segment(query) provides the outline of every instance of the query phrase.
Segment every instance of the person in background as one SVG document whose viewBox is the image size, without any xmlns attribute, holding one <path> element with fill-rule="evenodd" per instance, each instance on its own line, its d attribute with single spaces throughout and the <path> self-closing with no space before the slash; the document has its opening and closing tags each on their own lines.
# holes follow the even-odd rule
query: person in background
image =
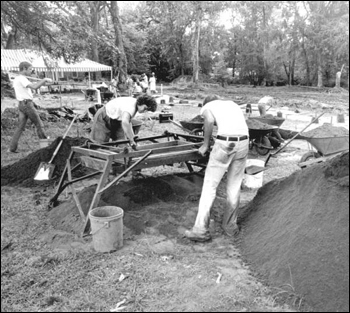
<svg viewBox="0 0 350 313">
<path fill-rule="evenodd" d="M 16 153 L 17 151 L 19 138 L 24 130 L 28 119 L 30 119 L 35 126 L 37 131 L 38 137 L 41 139 L 46 139 L 47 137 L 44 132 L 43 128 L 43 124 L 36 109 L 37 105 L 34 103 L 33 98 L 32 90 L 37 90 L 48 82 L 52 82 L 51 78 L 44 78 L 34 83 L 30 82 L 26 76 L 31 76 L 34 71 L 32 67 L 31 63 L 25 61 L 19 64 L 19 75 L 14 79 L 13 84 L 17 100 L 19 101 L 18 105 L 19 115 L 18 122 L 19 120 L 18 126 L 13 135 L 8 152 Z"/>
<path fill-rule="evenodd" d="M 217 95 L 205 97 L 201 111 L 201 115 L 204 117 L 204 141 L 202 145 L 199 149 L 199 153 L 204 156 L 209 149 L 214 123 L 216 123 L 218 128 L 216 140 L 215 140 L 206 169 L 199 205 L 198 212 L 195 223 L 192 229 L 185 231 L 185 237 L 194 241 L 206 241 L 212 239 L 209 230 L 210 212 L 214 202 L 217 188 L 227 170 L 227 183 L 226 187 L 227 195 L 227 205 L 222 222 L 222 228 L 225 233 L 230 236 L 236 235 L 239 231 L 237 223 L 237 214 L 240 198 L 240 190 L 245 168 L 249 147 L 249 134 L 244 115 L 240 107 L 232 101 L 226 100 L 220 100 Z"/>
<path fill-rule="evenodd" d="M 142 93 L 143 90 L 141 84 L 139 80 L 137 79 L 135 83 L 134 84 L 134 88 L 133 93 L 139 94 Z"/>
<path fill-rule="evenodd" d="M 276 105 L 277 102 L 273 97 L 269 96 L 264 96 L 264 97 L 260 99 L 258 103 L 258 107 L 259 113 L 262 118 L 270 118 L 274 116 L 271 114 L 266 114 L 267 109 L 266 108 L 267 105 L 269 105 L 268 109 Z M 271 132 L 271 136 L 268 137 L 271 143 L 275 148 L 279 146 L 284 141 L 279 132 L 277 128 Z"/>
<path fill-rule="evenodd" d="M 140 84 L 142 88 L 142 91 L 145 93 L 147 93 L 148 89 L 148 78 L 146 74 L 144 72 L 141 76 Z"/>
<path fill-rule="evenodd" d="M 156 73 L 152 72 L 152 75 L 149 80 L 149 86 L 150 92 L 153 93 L 151 94 L 156 93 L 156 79 L 155 74 Z"/>
<path fill-rule="evenodd" d="M 118 96 L 118 87 L 117 89 L 118 82 L 118 78 L 116 75 L 111 81 L 111 83 L 109 87 L 110 87 L 110 90 L 116 98 L 117 94 Z"/>
<path fill-rule="evenodd" d="M 110 139 L 115 140 L 119 140 L 128 139 L 133 149 L 136 149 L 136 144 L 134 140 L 135 136 L 132 127 L 131 119 L 138 113 L 144 113 L 148 111 L 156 112 L 157 102 L 150 95 L 142 95 L 137 98 L 129 97 L 119 97 L 110 101 L 104 106 L 98 110 L 94 117 L 91 135 L 92 141 L 99 143 L 108 142 Z"/>
<path fill-rule="evenodd" d="M 133 79 L 129 76 L 128 76 L 126 81 L 127 91 L 128 89 L 128 94 L 131 98 L 132 96 L 132 95 L 134 87 L 134 83 Z"/>
<path fill-rule="evenodd" d="M 143 80 L 147 85 L 148 87 L 149 80 L 148 82 L 148 77 L 144 72 L 142 75 Z"/>
</svg>

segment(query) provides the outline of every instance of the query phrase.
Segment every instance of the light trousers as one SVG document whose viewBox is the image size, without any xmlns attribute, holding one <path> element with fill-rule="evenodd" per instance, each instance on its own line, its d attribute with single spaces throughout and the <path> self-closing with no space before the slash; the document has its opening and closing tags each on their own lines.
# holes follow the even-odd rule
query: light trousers
<svg viewBox="0 0 350 313">
<path fill-rule="evenodd" d="M 211 152 L 204 179 L 197 217 L 195 223 L 194 228 L 201 229 L 208 229 L 210 218 L 210 212 L 214 202 L 216 195 L 217 188 L 227 170 L 227 184 L 226 188 L 227 194 L 227 204 L 222 223 L 222 226 L 225 230 L 229 225 L 229 223 L 236 223 L 239 203 L 240 199 L 240 190 L 245 168 L 249 147 L 249 138 L 242 141 L 229 142 L 217 139 Z"/>
</svg>

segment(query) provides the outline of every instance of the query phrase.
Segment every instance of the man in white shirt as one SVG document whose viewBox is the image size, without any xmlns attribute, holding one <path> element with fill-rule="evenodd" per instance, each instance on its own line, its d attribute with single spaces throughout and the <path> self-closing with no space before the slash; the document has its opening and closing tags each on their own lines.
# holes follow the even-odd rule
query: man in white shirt
<svg viewBox="0 0 350 313">
<path fill-rule="evenodd" d="M 91 139 L 96 142 L 101 143 L 107 142 L 111 139 L 116 140 L 128 139 L 130 144 L 133 148 L 137 148 L 134 139 L 135 136 L 132 127 L 132 123 L 131 119 L 138 113 L 144 113 L 148 111 L 156 112 L 157 104 L 153 97 L 143 94 L 137 98 L 129 97 L 119 97 L 110 101 L 103 107 L 98 110 L 94 117 L 91 135 Z"/>
<path fill-rule="evenodd" d="M 43 130 L 43 124 L 35 108 L 35 103 L 33 102 L 33 98 L 32 89 L 35 90 L 41 87 L 47 82 L 51 82 L 52 80 L 48 78 L 45 78 L 35 83 L 30 82 L 26 76 L 30 76 L 32 73 L 32 65 L 28 62 L 21 62 L 19 65 L 20 75 L 15 78 L 13 82 L 13 86 L 16 94 L 16 98 L 19 102 L 18 106 L 19 112 L 19 124 L 13 135 L 8 152 L 17 153 L 18 142 L 21 135 L 25 128 L 28 118 L 31 120 L 36 127 L 38 135 L 40 139 L 45 139 L 47 138 Z"/>
<path fill-rule="evenodd" d="M 185 231 L 185 236 L 189 239 L 195 241 L 206 241 L 212 238 L 209 230 L 210 212 L 215 199 L 217 188 L 227 170 L 227 207 L 223 216 L 222 227 L 224 231 L 227 235 L 234 236 L 239 230 L 237 223 L 237 213 L 239 204 L 241 183 L 243 178 L 249 147 L 249 133 L 242 110 L 237 104 L 232 101 L 226 100 L 219 100 L 219 96 L 207 96 L 204 100 L 201 114 L 204 118 L 204 140 L 203 144 L 199 149 L 199 153 L 204 156 L 207 152 L 210 146 L 210 140 L 213 130 L 214 123 L 216 123 L 218 128 L 218 134 L 211 152 L 204 179 L 197 217 L 193 229 Z"/>
</svg>

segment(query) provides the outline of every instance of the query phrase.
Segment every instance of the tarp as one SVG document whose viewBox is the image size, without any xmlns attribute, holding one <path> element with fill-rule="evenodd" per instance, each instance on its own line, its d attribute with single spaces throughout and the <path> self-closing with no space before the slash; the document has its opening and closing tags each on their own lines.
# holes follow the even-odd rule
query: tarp
<svg viewBox="0 0 350 313">
<path fill-rule="evenodd" d="M 65 62 L 63 58 L 55 60 L 44 54 L 38 51 L 27 49 L 18 49 L 14 50 L 8 49 L 1 49 L 1 69 L 7 71 L 19 71 L 18 65 L 22 62 L 26 61 L 30 62 L 35 70 L 43 72 L 52 71 L 75 72 L 87 72 L 108 71 L 112 71 L 112 67 L 87 59 L 81 61 L 73 64 L 69 64 Z"/>
</svg>

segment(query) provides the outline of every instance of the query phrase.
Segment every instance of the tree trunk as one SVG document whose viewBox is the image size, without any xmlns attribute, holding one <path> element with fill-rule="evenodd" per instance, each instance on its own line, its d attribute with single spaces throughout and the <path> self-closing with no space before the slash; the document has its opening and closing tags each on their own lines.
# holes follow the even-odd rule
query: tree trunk
<svg viewBox="0 0 350 313">
<path fill-rule="evenodd" d="M 285 71 L 288 81 L 288 85 L 290 81 L 290 66 L 287 67 L 285 63 L 283 61 L 283 64 Z"/>
<path fill-rule="evenodd" d="M 303 52 L 304 56 L 306 69 L 306 85 L 309 86 L 310 86 L 310 69 L 309 62 L 304 40 L 305 40 L 304 36 L 303 34 L 302 47 Z"/>
<path fill-rule="evenodd" d="M 16 36 L 17 32 L 17 29 L 10 31 L 8 35 L 7 42 L 6 40 L 6 45 L 5 49 L 14 49 Z"/>
<path fill-rule="evenodd" d="M 195 29 L 194 37 L 193 56 L 193 82 L 196 84 L 198 84 L 199 72 L 199 51 L 200 33 L 201 13 L 200 9 L 197 13 Z"/>
<path fill-rule="evenodd" d="M 323 87 L 323 81 L 322 64 L 322 56 L 320 50 L 318 53 L 318 71 L 317 69 L 318 78 L 317 87 L 319 88 Z"/>
<path fill-rule="evenodd" d="M 117 57 L 116 58 L 116 63 L 115 63 L 118 73 L 120 82 L 123 83 L 126 81 L 127 75 L 127 61 L 124 49 L 122 34 L 122 27 L 120 22 L 118 5 L 116 1 L 111 1 L 110 3 L 110 7 L 109 7 L 111 15 L 115 33 L 115 44 L 119 51 L 119 53 Z"/>
</svg>

